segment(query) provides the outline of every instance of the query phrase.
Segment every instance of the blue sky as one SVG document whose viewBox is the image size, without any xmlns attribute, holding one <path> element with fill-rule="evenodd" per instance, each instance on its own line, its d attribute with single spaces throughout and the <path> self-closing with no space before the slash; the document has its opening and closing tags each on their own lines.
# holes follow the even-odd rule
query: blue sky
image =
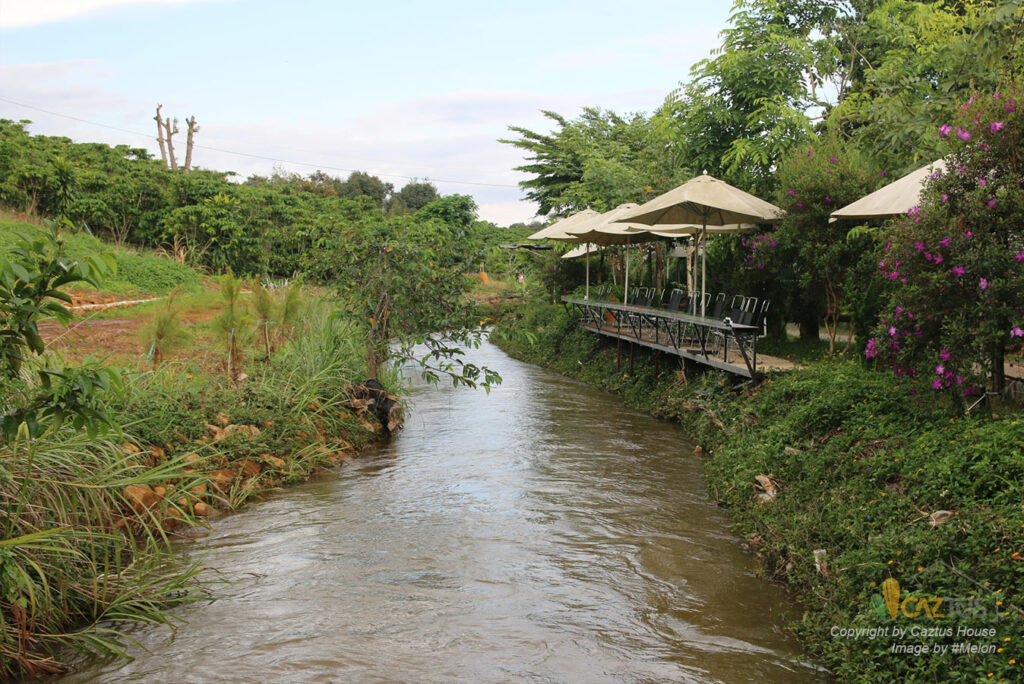
<svg viewBox="0 0 1024 684">
<path fill-rule="evenodd" d="M 341 169 L 368 170 L 401 187 L 409 176 L 430 179 L 444 192 L 474 195 L 484 218 L 502 224 L 531 219 L 535 210 L 515 184 L 525 177 L 512 169 L 523 160 L 517 149 L 497 143 L 511 125 L 547 129 L 541 108 L 574 117 L 583 105 L 623 111 L 651 111 L 718 43 L 732 3 L 648 0 L 643 3 L 522 0 L 510 4 L 446 0 L 427 2 L 369 2 L 285 0 L 0 0 L 0 98 L 144 135 L 90 125 L 0 100 L 0 118 L 33 120 L 32 132 L 156 149 L 153 116 L 156 103 L 181 120 L 194 113 L 200 124 L 197 145 L 310 164 L 306 167 L 197 148 L 194 163 L 207 168 L 268 175 L 275 166 L 305 174 L 320 166 L 333 175 L 347 175 Z"/>
</svg>

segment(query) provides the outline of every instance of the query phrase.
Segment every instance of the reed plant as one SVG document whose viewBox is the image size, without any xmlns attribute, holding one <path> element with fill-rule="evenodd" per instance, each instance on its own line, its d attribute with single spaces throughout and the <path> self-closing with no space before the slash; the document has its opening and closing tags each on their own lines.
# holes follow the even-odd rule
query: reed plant
<svg viewBox="0 0 1024 684">
<path fill-rule="evenodd" d="M 84 432 L 61 428 L 30 439 L 26 428 L 0 449 L 0 604 L 0 680 L 19 674 L 40 675 L 64 670 L 60 655 L 67 648 L 96 653 L 123 655 L 128 638 L 119 626 L 129 622 L 174 623 L 168 608 L 204 594 L 204 584 L 197 580 L 198 565 L 171 561 L 167 539 L 161 527 L 136 519 L 134 525 L 126 521 L 136 517 L 126 487 L 159 483 L 182 475 L 182 464 L 173 458 L 153 469 L 129 462 L 114 438 L 90 437 Z M 189 512 L 179 509 L 175 516 L 188 520 Z"/>
</svg>

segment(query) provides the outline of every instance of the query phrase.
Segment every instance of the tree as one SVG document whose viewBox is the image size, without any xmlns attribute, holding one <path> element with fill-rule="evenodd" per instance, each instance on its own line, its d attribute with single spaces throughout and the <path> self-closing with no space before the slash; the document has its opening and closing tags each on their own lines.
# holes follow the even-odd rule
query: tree
<svg viewBox="0 0 1024 684">
<path fill-rule="evenodd" d="M 376 176 L 360 171 L 353 171 L 344 183 L 335 178 L 335 188 L 337 196 L 346 199 L 354 199 L 361 196 L 370 197 L 378 207 L 383 208 L 394 189 L 392 184 L 386 183 Z"/>
<path fill-rule="evenodd" d="M 539 204 L 538 214 L 567 215 L 589 207 L 599 211 L 606 211 L 624 202 L 641 201 L 676 185 L 691 175 L 685 165 L 667 151 L 666 141 L 652 125 L 651 120 L 639 114 L 624 116 L 594 108 L 584 108 L 581 117 L 571 121 L 552 111 L 543 111 L 544 115 L 556 124 L 556 130 L 548 135 L 517 126 L 508 127 L 520 138 L 499 140 L 526 151 L 528 163 L 515 168 L 535 176 L 520 183 L 527 197 Z"/>
<path fill-rule="evenodd" d="M 0 425 L 4 439 L 11 440 L 24 428 L 31 437 L 58 428 L 69 420 L 75 429 L 85 429 L 92 435 L 110 425 L 101 408 L 104 394 L 120 386 L 117 372 L 94 363 L 75 368 L 66 368 L 53 365 L 55 358 L 44 356 L 45 346 L 38 329 L 38 319 L 50 316 L 65 324 L 73 315 L 63 304 L 72 300 L 59 288 L 81 282 L 98 288 L 101 278 L 117 269 L 112 254 L 82 262 L 71 261 L 63 255 L 63 245 L 56 228 L 52 227 L 49 234 L 37 240 L 20 235 L 18 245 L 11 251 L 10 258 L 0 257 L 0 406 Z"/>
<path fill-rule="evenodd" d="M 977 93 L 957 108 L 955 120 L 938 128 L 938 134 L 949 142 L 950 152 L 946 155 L 947 171 L 933 175 L 926 185 L 921 203 L 893 225 L 878 269 L 891 286 L 891 298 L 864 354 L 889 362 L 897 373 L 927 377 L 933 389 L 949 391 L 957 402 L 990 376 L 994 392 L 1004 390 L 1004 346 L 1024 335 L 1024 116 L 1017 101 L 1024 91 L 1017 82 L 990 94 Z"/>
<path fill-rule="evenodd" d="M 778 204 L 786 213 L 771 238 L 756 237 L 749 240 L 750 251 L 762 260 L 766 255 L 769 268 L 795 272 L 797 288 L 805 292 L 816 292 L 825 298 L 825 325 L 829 340 L 829 352 L 834 353 L 840 317 L 847 312 L 846 303 L 852 293 L 864 285 L 852 277 L 858 263 L 865 255 L 870 259 L 873 252 L 869 236 L 848 237 L 849 224 L 829 219 L 831 212 L 858 199 L 875 188 L 877 177 L 852 145 L 844 144 L 836 135 L 814 139 L 814 144 L 797 150 L 782 162 L 778 174 L 780 188 Z M 852 328 L 844 352 L 850 347 L 854 332 Z M 817 338 L 816 324 L 813 333 Z"/>
<path fill-rule="evenodd" d="M 399 213 L 416 212 L 439 197 L 436 186 L 428 181 L 418 181 L 414 180 L 405 185 L 401 190 L 394 194 L 391 205 L 392 213 Z"/>
</svg>

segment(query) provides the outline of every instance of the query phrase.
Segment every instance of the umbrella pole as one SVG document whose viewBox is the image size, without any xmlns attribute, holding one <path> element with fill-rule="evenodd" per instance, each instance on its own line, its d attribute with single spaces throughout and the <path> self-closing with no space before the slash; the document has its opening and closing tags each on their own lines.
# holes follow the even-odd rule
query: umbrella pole
<svg viewBox="0 0 1024 684">
<path fill-rule="evenodd" d="M 629 303 L 628 297 L 629 291 L 628 284 L 629 286 L 629 243 L 627 238 L 624 251 L 625 266 L 624 287 L 624 296 L 623 303 L 628 305 Z"/>
<path fill-rule="evenodd" d="M 590 278 L 589 263 L 590 245 L 588 242 L 585 247 L 586 251 L 586 280 L 585 299 L 589 301 L 589 286 Z"/>
<path fill-rule="evenodd" d="M 707 219 L 705 215 L 702 232 L 701 249 L 702 268 L 701 271 L 701 312 L 702 318 L 706 313 L 706 253 Z"/>
</svg>

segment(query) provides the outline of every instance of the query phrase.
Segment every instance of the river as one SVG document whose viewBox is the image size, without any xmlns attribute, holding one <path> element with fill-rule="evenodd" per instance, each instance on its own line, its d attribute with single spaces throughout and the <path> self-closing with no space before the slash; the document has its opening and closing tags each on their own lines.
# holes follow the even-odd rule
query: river
<svg viewBox="0 0 1024 684">
<path fill-rule="evenodd" d="M 392 441 L 330 475 L 282 491 L 215 523 L 211 533 L 181 548 L 234 581 L 216 588 L 217 600 L 180 607 L 175 613 L 188 622 L 173 633 L 162 625 L 132 628 L 135 660 L 95 659 L 60 682 L 715 682 L 804 682 L 825 680 L 801 655 L 796 641 L 781 628 L 792 612 L 784 591 L 755 577 L 753 561 L 742 549 L 723 512 L 707 501 L 700 460 L 680 428 L 623 407 L 619 398 L 508 357 L 491 345 L 471 352 L 472 361 L 498 369 L 505 381 L 491 392 L 413 384 L 406 426 Z"/>
</svg>

